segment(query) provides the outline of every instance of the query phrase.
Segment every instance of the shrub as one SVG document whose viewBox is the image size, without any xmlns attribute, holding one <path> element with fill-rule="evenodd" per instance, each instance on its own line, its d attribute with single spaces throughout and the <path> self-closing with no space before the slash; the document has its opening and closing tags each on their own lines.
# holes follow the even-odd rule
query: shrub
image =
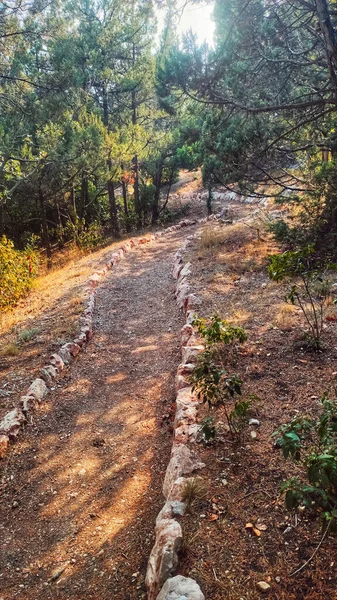
<svg viewBox="0 0 337 600">
<path fill-rule="evenodd" d="M 229 346 L 234 347 L 236 342 L 241 343 L 247 339 L 247 334 L 243 328 L 231 325 L 217 315 L 213 315 L 208 321 L 204 319 L 194 319 L 193 324 L 206 343 L 206 350 L 197 358 L 197 363 L 190 377 L 192 389 L 202 401 L 208 404 L 210 408 L 219 406 L 223 407 L 230 430 L 234 435 L 241 431 L 250 404 L 249 400 L 236 401 L 233 411 L 226 405 L 241 394 L 242 381 L 238 375 L 229 373 L 225 365 L 224 348 Z"/>
<path fill-rule="evenodd" d="M 323 325 L 327 303 L 331 296 L 331 284 L 325 275 L 327 268 L 335 268 L 335 265 L 330 264 L 318 266 L 314 264 L 314 250 L 312 246 L 308 246 L 301 250 L 291 251 L 287 251 L 282 254 L 277 254 L 269 256 L 269 262 L 268 273 L 270 278 L 276 282 L 287 281 L 289 286 L 285 300 L 293 305 L 297 304 L 300 308 L 308 325 L 308 345 L 312 347 L 316 350 L 320 349 L 323 330 Z"/>
<path fill-rule="evenodd" d="M 38 254 L 32 245 L 27 245 L 23 251 L 16 250 L 12 241 L 3 236 L 0 241 L 0 308 L 9 308 L 15 305 L 19 300 L 27 294 L 31 287 L 34 276 L 36 275 L 38 262 Z"/>
<path fill-rule="evenodd" d="M 304 472 L 302 481 L 294 477 L 283 483 L 281 489 L 285 494 L 285 504 L 288 510 L 295 510 L 300 506 L 322 519 L 326 526 L 328 523 L 331 530 L 336 530 L 337 518 L 337 402 L 328 398 L 327 394 L 324 394 L 322 400 L 322 411 L 320 417 L 316 419 L 312 419 L 306 416 L 295 417 L 291 422 L 281 426 L 272 436 L 276 436 L 276 445 L 282 449 L 284 458 L 293 460 L 301 464 Z"/>
</svg>

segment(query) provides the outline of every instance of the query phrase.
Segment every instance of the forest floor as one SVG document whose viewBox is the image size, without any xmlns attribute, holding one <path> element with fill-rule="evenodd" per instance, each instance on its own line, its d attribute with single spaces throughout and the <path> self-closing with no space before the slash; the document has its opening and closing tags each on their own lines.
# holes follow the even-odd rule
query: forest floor
<svg viewBox="0 0 337 600">
<path fill-rule="evenodd" d="M 175 305 L 171 275 L 173 254 L 195 228 L 173 234 L 136 250 L 107 275 L 96 294 L 95 335 L 85 351 L 60 378 L 7 458 L 0 462 L 0 599 L 139 600 L 146 597 L 144 582 L 147 561 L 153 542 L 155 518 L 163 503 L 161 488 L 172 444 L 170 419 L 174 410 L 174 378 L 180 359 L 180 329 L 184 320 Z M 322 536 L 319 524 L 304 515 L 296 520 L 285 510 L 279 484 L 298 470 L 282 459 L 281 452 L 273 448 L 272 431 L 299 412 L 318 414 L 320 396 L 336 384 L 336 323 L 328 321 L 324 333 L 326 349 L 317 355 L 302 348 L 299 335 L 304 325 L 300 313 L 284 303 L 284 287 L 269 281 L 266 272 L 266 256 L 276 248 L 264 225 L 268 210 L 226 198 L 229 214 L 225 223 L 210 223 L 199 229 L 185 259 L 193 263 L 191 283 L 203 301 L 200 317 L 216 313 L 246 328 L 248 339 L 230 365 L 244 379 L 244 392 L 259 396 L 252 415 L 260 421 L 254 440 L 249 426 L 236 441 L 225 430 L 225 418 L 220 408 L 212 414 L 223 433 L 211 446 L 198 445 L 198 455 L 207 467 L 201 472 L 204 488 L 203 498 L 195 500 L 182 522 L 185 545 L 179 572 L 197 579 L 207 600 L 248 600 L 262 598 L 256 584 L 263 579 L 271 586 L 268 597 L 278 600 L 336 599 L 335 539 L 328 537 L 308 567 L 292 578 L 291 573 L 312 555 Z M 36 289 L 3 326 L 2 343 L 9 345 L 19 341 L 20 354 L 2 356 L 1 411 L 12 407 L 34 373 L 63 340 L 67 342 L 81 310 L 88 276 L 105 261 L 111 246 L 44 276 Z M 178 204 L 189 201 L 191 211 L 199 216 L 204 208 L 196 196 L 198 181 L 187 181 L 179 193 Z M 38 329 L 26 342 L 19 339 L 20 331 Z M 259 537 L 245 528 L 248 521 L 261 528 Z M 201 407 L 200 420 L 210 413 Z M 332 317 L 337 309 L 331 305 Z"/>
<path fill-rule="evenodd" d="M 321 523 L 305 513 L 295 516 L 286 511 L 280 489 L 281 483 L 293 476 L 303 476 L 301 468 L 283 458 L 281 450 L 275 448 L 272 433 L 282 424 L 299 414 L 320 415 L 320 398 L 326 390 L 336 398 L 337 372 L 337 310 L 334 304 L 329 307 L 324 328 L 324 351 L 317 353 L 305 350 L 302 337 L 305 322 L 299 309 L 285 303 L 286 287 L 269 280 L 266 268 L 268 255 L 278 250 L 263 224 L 273 215 L 280 216 L 277 207 L 250 206 L 232 200 L 228 203 L 229 213 L 226 217 L 232 224 L 210 223 L 201 228 L 186 257 L 193 265 L 190 281 L 203 302 L 199 316 L 208 317 L 216 313 L 234 324 L 243 326 L 248 334 L 248 341 L 243 344 L 237 355 L 228 356 L 228 371 L 238 373 L 243 381 L 244 398 L 251 394 L 258 396 L 250 416 L 260 421 L 260 426 L 247 426 L 238 438 L 233 438 L 226 429 L 226 416 L 221 408 L 211 411 L 204 406 L 199 415 L 200 420 L 211 415 L 215 418 L 219 434 L 212 445 L 199 445 L 199 457 L 206 465 L 203 476 L 204 497 L 199 500 L 195 499 L 188 516 L 184 518 L 184 529 L 187 534 L 182 572 L 196 578 L 207 598 L 214 600 L 250 600 L 262 598 L 256 583 L 263 581 L 271 585 L 267 596 L 276 600 L 313 600 L 336 599 L 336 545 L 334 536 L 326 538 L 317 554 L 307 567 L 297 574 L 291 575 L 312 556 L 322 537 Z M 245 527 L 249 523 L 255 525 L 255 530 Z"/>
</svg>

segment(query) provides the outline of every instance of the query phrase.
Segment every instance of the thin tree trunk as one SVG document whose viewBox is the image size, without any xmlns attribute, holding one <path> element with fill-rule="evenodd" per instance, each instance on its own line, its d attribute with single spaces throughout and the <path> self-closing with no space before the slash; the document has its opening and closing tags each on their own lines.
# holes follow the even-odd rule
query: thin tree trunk
<svg viewBox="0 0 337 600">
<path fill-rule="evenodd" d="M 114 238 L 120 237 L 120 233 L 118 220 L 118 216 L 115 193 L 114 184 L 110 176 L 112 169 L 112 161 L 110 157 L 107 160 L 107 166 L 109 173 L 109 179 L 107 183 L 107 187 L 109 204 L 109 209 L 111 229 Z M 102 97 L 103 95 L 103 121 L 106 128 L 108 132 L 110 131 L 109 122 L 109 113 L 108 100 L 107 85 L 105 81 L 103 84 Z"/>
<path fill-rule="evenodd" d="M 137 229 L 141 229 L 142 225 L 142 208 L 140 203 L 139 182 L 139 166 L 138 157 L 136 154 L 133 160 L 134 182 L 134 204 L 135 210 L 137 217 Z M 132 116 L 132 121 L 133 125 L 137 125 L 137 110 L 136 93 L 134 89 L 131 94 Z M 135 48 L 135 44 L 133 44 L 133 51 L 132 64 L 135 64 L 136 55 Z"/>
<path fill-rule="evenodd" d="M 40 185 L 39 192 L 39 201 L 40 215 L 42 235 L 42 240 L 43 244 L 46 249 L 47 261 L 47 268 L 50 269 L 52 265 L 51 258 L 52 258 L 52 254 L 49 234 L 44 197 L 44 194 Z"/>
<path fill-rule="evenodd" d="M 160 195 L 162 176 L 163 168 L 162 164 L 160 164 L 157 169 L 155 177 L 155 191 L 154 200 L 152 208 L 152 223 L 153 225 L 158 222 L 159 214 L 159 207 Z"/>
</svg>

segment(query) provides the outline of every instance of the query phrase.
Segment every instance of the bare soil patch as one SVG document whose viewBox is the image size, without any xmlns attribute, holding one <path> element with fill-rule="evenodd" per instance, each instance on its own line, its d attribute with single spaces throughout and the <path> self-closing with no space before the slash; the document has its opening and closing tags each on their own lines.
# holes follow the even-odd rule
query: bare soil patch
<svg viewBox="0 0 337 600">
<path fill-rule="evenodd" d="M 271 435 L 276 428 L 299 413 L 318 414 L 321 394 L 336 385 L 337 325 L 332 321 L 326 321 L 324 337 L 326 350 L 315 355 L 301 347 L 299 332 L 305 324 L 299 311 L 284 303 L 285 288 L 270 281 L 266 273 L 266 256 L 275 250 L 275 244 L 266 233 L 235 221 L 249 216 L 256 208 L 232 201 L 229 206 L 229 216 L 234 220 L 233 224 L 206 224 L 186 257 L 193 265 L 191 283 L 204 302 L 198 316 L 209 316 L 214 313 L 246 328 L 249 337 L 236 356 L 229 359 L 229 369 L 239 374 L 244 382 L 244 392 L 254 394 L 260 398 L 252 415 L 260 421 L 260 427 L 247 427 L 237 442 L 227 433 L 210 446 L 199 445 L 200 459 L 207 464 L 204 472 L 205 496 L 192 504 L 189 516 L 184 519 L 183 526 L 186 545 L 181 572 L 196 578 L 206 597 L 215 600 L 258 599 L 262 593 L 257 587 L 258 581 L 266 581 L 271 587 L 268 597 L 281 600 L 336 598 L 336 542 L 334 537 L 326 538 L 322 547 L 308 567 L 294 577 L 290 575 L 312 555 L 322 536 L 321 526 L 304 513 L 296 519 L 285 510 L 283 498 L 280 494 L 280 483 L 299 473 L 296 467 L 282 458 L 281 451 L 274 448 Z M 248 523 L 262 525 L 259 538 L 244 526 Z M 226 419 L 220 408 L 211 413 L 221 425 Z M 210 414 L 205 406 L 201 411 L 200 420 Z M 256 440 L 251 437 L 252 429 L 256 431 Z"/>
</svg>

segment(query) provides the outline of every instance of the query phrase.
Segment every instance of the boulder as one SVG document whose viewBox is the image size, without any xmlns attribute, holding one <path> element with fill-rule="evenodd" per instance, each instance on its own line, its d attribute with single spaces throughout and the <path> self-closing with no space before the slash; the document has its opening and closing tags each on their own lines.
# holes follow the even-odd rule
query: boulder
<svg viewBox="0 0 337 600">
<path fill-rule="evenodd" d="M 61 347 L 64 348 L 66 350 L 74 357 L 78 355 L 81 349 L 80 346 L 73 342 L 70 342 Z"/>
<path fill-rule="evenodd" d="M 187 297 L 185 304 L 185 310 L 187 311 L 191 311 L 197 309 L 202 303 L 201 298 L 192 293 Z"/>
<path fill-rule="evenodd" d="M 175 573 L 178 565 L 178 554 L 182 545 L 182 532 L 180 524 L 173 519 L 162 519 L 156 526 L 156 541 L 149 558 L 146 579 L 146 584 L 148 591 L 148 600 L 155 600 L 159 590 L 165 581 Z"/>
<path fill-rule="evenodd" d="M 64 369 L 64 363 L 62 359 L 59 355 L 55 353 L 56 354 L 51 355 L 50 358 L 50 364 L 55 368 L 58 373 Z"/>
<path fill-rule="evenodd" d="M 194 424 L 196 421 L 197 413 L 198 401 L 196 397 L 192 392 L 191 386 L 179 390 L 177 394 L 176 401 L 176 412 L 174 422 L 174 427 L 176 428 L 184 424 Z"/>
<path fill-rule="evenodd" d="M 190 262 L 189 262 L 184 265 L 179 274 L 179 279 L 181 278 L 188 277 L 191 273 L 192 272 L 191 269 L 192 266 Z"/>
<path fill-rule="evenodd" d="M 101 277 L 98 273 L 94 273 L 90 276 L 89 281 L 89 285 L 92 287 L 97 287 L 98 284 L 101 278 Z"/>
<path fill-rule="evenodd" d="M 184 475 L 188 475 L 199 469 L 203 468 L 205 465 L 199 461 L 195 454 L 184 444 L 177 444 L 172 447 L 171 456 L 169 464 L 166 471 L 163 487 L 163 494 L 166 499 L 171 499 L 170 494 L 173 485 L 176 480 Z"/>
<path fill-rule="evenodd" d="M 81 347 L 86 343 L 87 339 L 87 337 L 85 333 L 83 331 L 82 334 L 81 332 L 75 340 L 74 338 L 74 344 L 76 344 Z"/>
<path fill-rule="evenodd" d="M 180 517 L 184 515 L 186 509 L 186 505 L 184 502 L 177 500 L 168 500 L 165 504 L 161 511 L 159 513 L 156 520 L 156 524 L 158 524 L 164 519 L 171 519 L 175 517 Z"/>
<path fill-rule="evenodd" d="M 48 393 L 48 389 L 44 380 L 40 378 L 36 378 L 32 383 L 28 389 L 26 395 L 35 398 L 40 403 L 44 396 Z"/>
<path fill-rule="evenodd" d="M 176 302 L 179 308 L 182 309 L 184 308 L 185 304 L 190 293 L 191 289 L 189 285 L 186 280 L 183 280 L 183 283 L 177 287 L 176 300 Z"/>
<path fill-rule="evenodd" d="M 191 442 L 195 442 L 200 427 L 196 424 L 189 424 L 184 422 L 180 425 L 174 430 L 174 444 L 186 444 Z"/>
<path fill-rule="evenodd" d="M 190 338 L 194 333 L 194 329 L 192 325 L 188 323 L 187 323 L 182 327 L 181 332 L 182 345 L 185 346 Z"/>
<path fill-rule="evenodd" d="M 178 279 L 180 273 L 183 268 L 183 263 L 181 258 L 180 258 L 175 261 L 172 273 L 172 275 L 174 279 Z"/>
<path fill-rule="evenodd" d="M 167 580 L 158 595 L 156 600 L 205 600 L 205 597 L 195 580 L 178 575 L 174 577 Z"/>
<path fill-rule="evenodd" d="M 64 345 L 59 349 L 58 353 L 61 358 L 66 365 L 70 364 L 71 360 L 72 360 L 72 356 L 69 351 Z"/>
<path fill-rule="evenodd" d="M 199 345 L 195 346 L 184 346 L 182 349 L 182 360 L 183 364 L 196 364 L 197 358 L 197 357 L 200 353 L 204 351 L 204 346 L 202 345 Z"/>
<path fill-rule="evenodd" d="M 40 369 L 39 374 L 40 378 L 44 380 L 47 385 L 50 386 L 53 384 L 53 381 L 56 377 L 57 373 L 55 368 L 51 365 L 48 365 Z"/>
<path fill-rule="evenodd" d="M 5 434 L 10 439 L 15 439 L 17 436 L 21 428 L 21 425 L 27 420 L 21 409 L 15 408 L 15 409 L 6 414 L 4 418 L 0 422 L 0 433 L 1 435 Z"/>
</svg>

